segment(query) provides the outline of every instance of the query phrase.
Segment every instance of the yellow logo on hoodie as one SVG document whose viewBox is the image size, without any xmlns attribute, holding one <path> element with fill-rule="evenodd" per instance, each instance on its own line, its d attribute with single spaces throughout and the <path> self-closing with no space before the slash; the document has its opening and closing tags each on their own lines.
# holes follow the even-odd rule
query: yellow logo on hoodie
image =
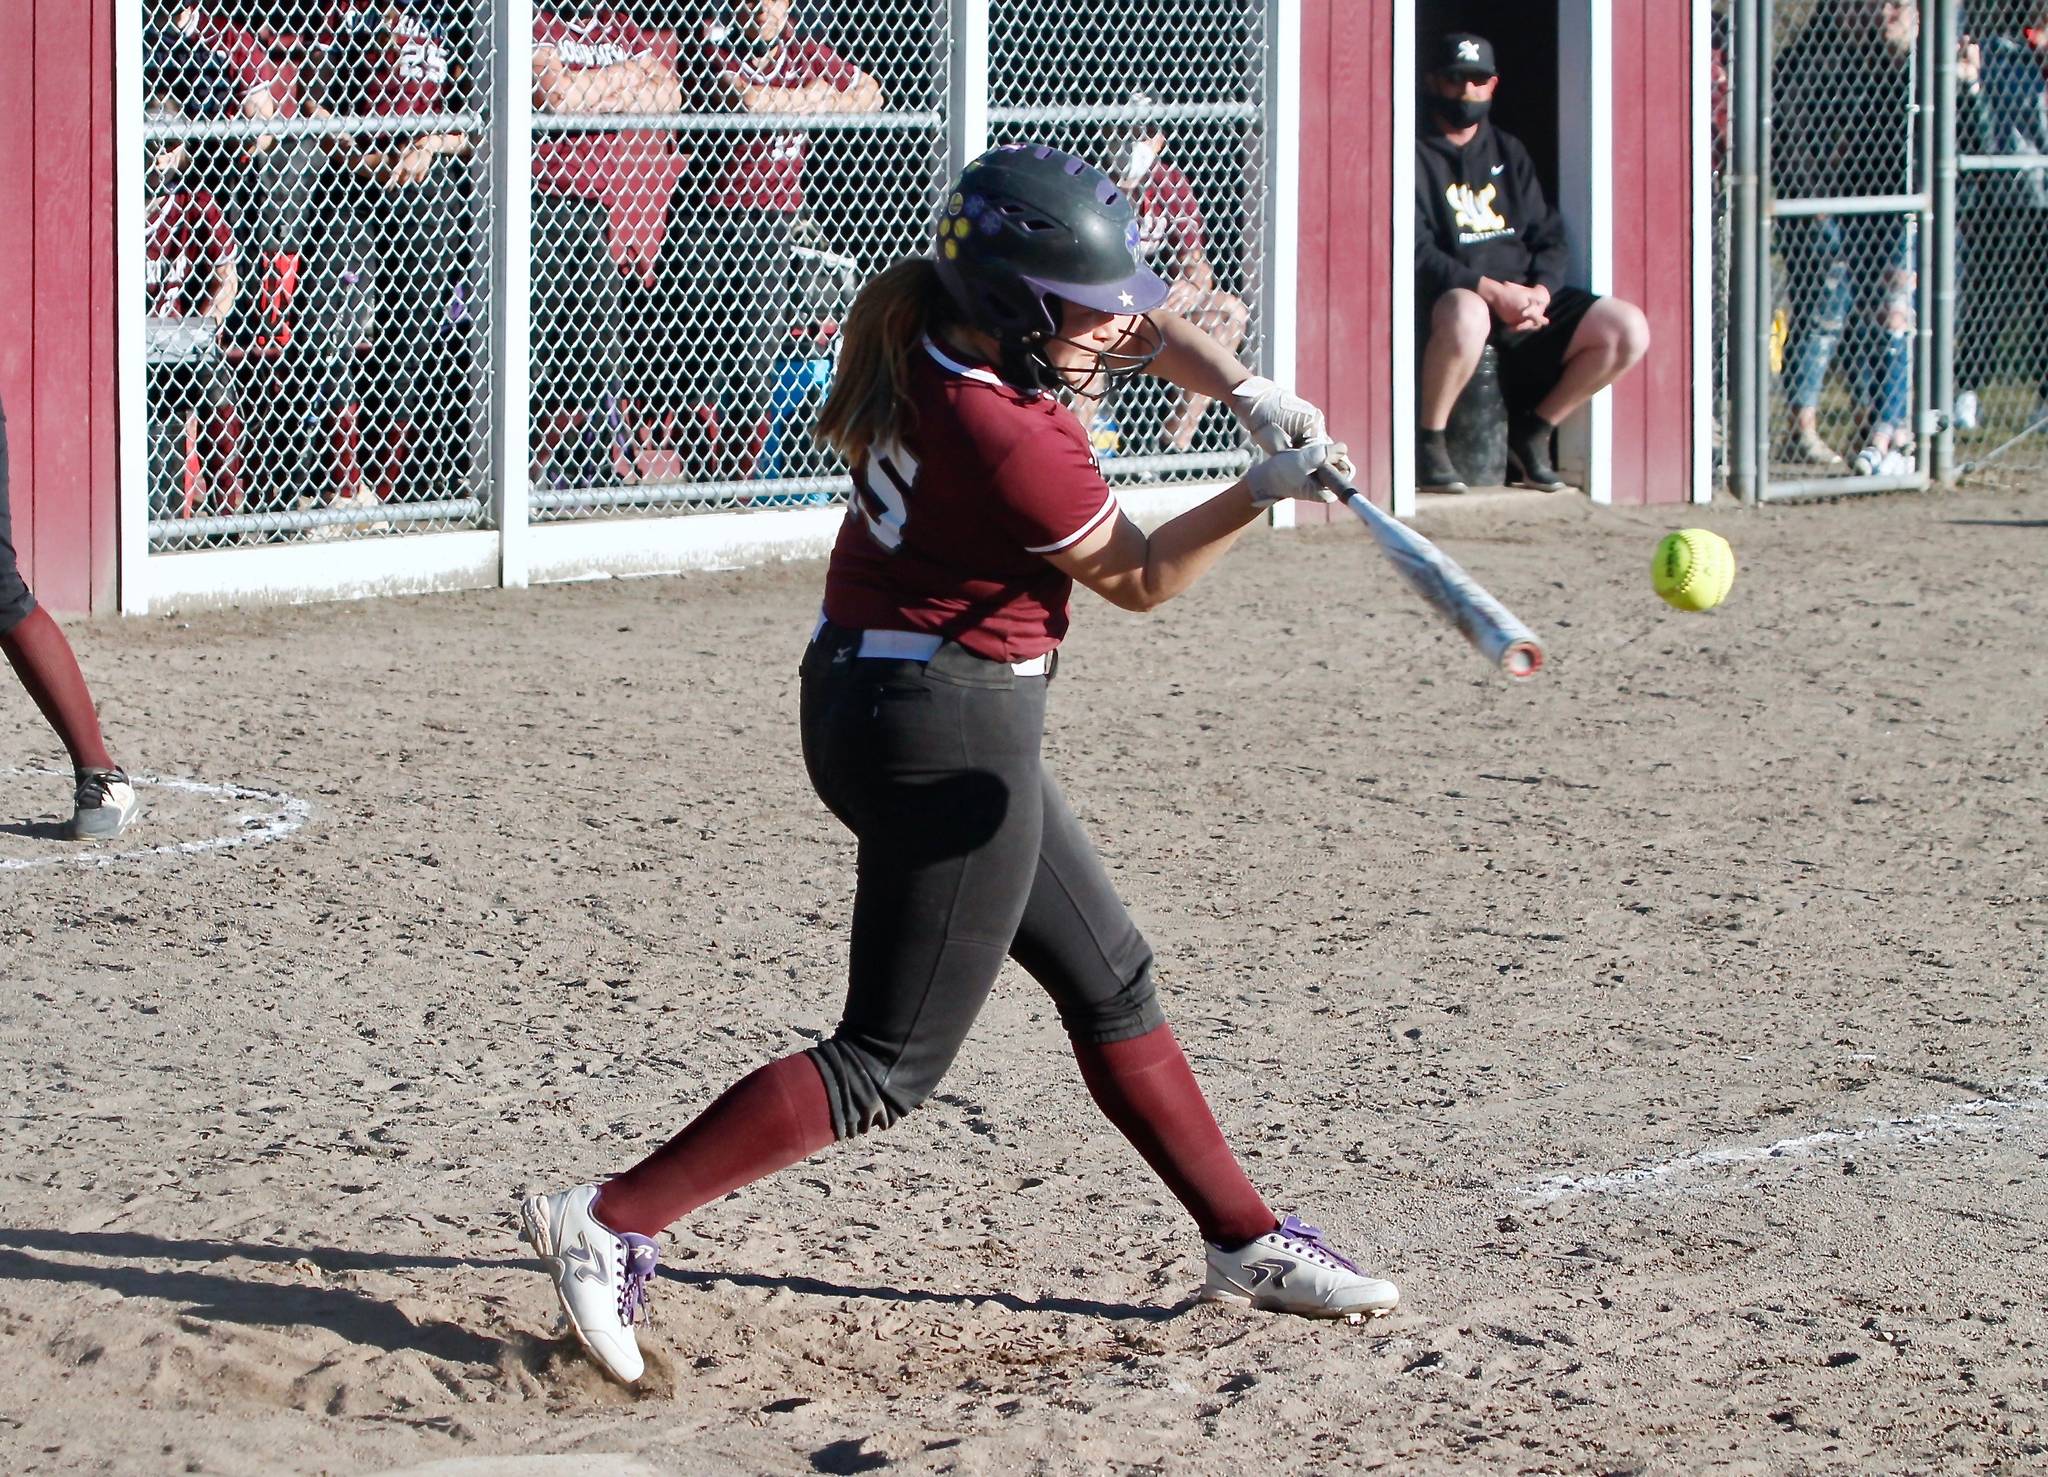
<svg viewBox="0 0 2048 1477">
<path fill-rule="evenodd" d="M 1490 184 L 1478 192 L 1465 183 L 1453 183 L 1446 189 L 1446 198 L 1454 213 L 1461 245 L 1471 245 L 1513 233 L 1513 228 L 1492 206 L 1498 192 L 1498 185 Z"/>
</svg>

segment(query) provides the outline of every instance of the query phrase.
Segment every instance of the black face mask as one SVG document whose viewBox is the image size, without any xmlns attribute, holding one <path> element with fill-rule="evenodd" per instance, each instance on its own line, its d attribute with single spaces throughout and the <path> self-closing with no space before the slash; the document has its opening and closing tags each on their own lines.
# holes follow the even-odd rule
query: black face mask
<svg viewBox="0 0 2048 1477">
<path fill-rule="evenodd" d="M 1424 101 L 1432 115 L 1449 126 L 1460 129 L 1478 124 L 1487 118 L 1491 105 L 1490 100 L 1477 100 L 1462 98 L 1447 98 L 1433 92 L 1425 93 Z"/>
</svg>

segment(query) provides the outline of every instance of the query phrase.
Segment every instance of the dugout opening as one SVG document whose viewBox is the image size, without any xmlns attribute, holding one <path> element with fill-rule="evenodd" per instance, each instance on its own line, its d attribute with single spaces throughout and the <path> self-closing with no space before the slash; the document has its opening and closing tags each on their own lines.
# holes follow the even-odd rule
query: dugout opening
<svg viewBox="0 0 2048 1477">
<path fill-rule="evenodd" d="M 1501 80 L 1489 120 L 1521 141 L 1529 151 L 1550 202 L 1562 214 L 1569 235 L 1573 282 L 1604 294 L 1611 289 L 1611 246 L 1607 217 L 1612 111 L 1612 72 L 1595 0 L 1410 0 L 1405 7 L 1413 57 L 1432 56 L 1434 42 L 1444 31 L 1472 31 L 1492 41 Z M 1564 476 L 1596 503 L 1611 500 L 1607 395 L 1602 395 L 1559 430 L 1558 465 Z M 1413 155 L 1416 129 L 1430 126 L 1417 107 L 1399 125 L 1394 147 Z M 1420 68 L 1401 83 L 1420 92 Z M 1413 438 L 1413 424 L 1395 427 L 1396 438 Z M 1412 211 L 1411 200 L 1398 199 L 1394 208 Z M 1415 343 L 1413 361 L 1419 365 L 1421 344 Z M 1396 466 L 1413 465 L 1403 455 Z"/>
</svg>

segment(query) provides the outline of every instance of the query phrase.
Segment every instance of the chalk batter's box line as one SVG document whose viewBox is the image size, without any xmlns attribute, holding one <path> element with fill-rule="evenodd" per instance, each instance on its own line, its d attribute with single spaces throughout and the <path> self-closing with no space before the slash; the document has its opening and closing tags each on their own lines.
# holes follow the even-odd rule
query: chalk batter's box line
<svg viewBox="0 0 2048 1477">
<path fill-rule="evenodd" d="M 274 792 L 245 786 L 139 773 L 129 777 L 138 787 L 174 790 L 231 800 L 267 802 L 269 810 L 240 815 L 241 830 L 207 838 L 119 851 L 93 849 L 91 843 L 78 843 L 81 849 L 37 857 L 0 859 L 0 873 L 52 866 L 103 868 L 117 863 L 166 856 L 179 856 L 268 844 L 297 831 L 311 815 L 311 804 L 283 791 Z M 41 768 L 0 767 L 0 778 L 72 778 L 70 771 Z"/>
<path fill-rule="evenodd" d="M 1993 1137 L 2026 1130 L 2039 1124 L 2035 1116 L 2048 1110 L 2048 1078 L 2028 1078 L 2000 1090 L 2000 1095 L 1957 1102 L 1912 1117 L 1866 1120 L 1852 1127 L 1824 1130 L 1771 1143 L 1705 1149 L 1673 1159 L 1590 1175 L 1558 1174 L 1508 1190 L 1528 1205 L 1542 1205 L 1575 1196 L 1601 1194 L 1625 1195 L 1675 1187 L 1669 1182 L 1681 1175 L 1773 1160 L 1812 1157 L 1830 1149 L 1855 1145 L 1918 1142 L 1950 1137 Z"/>
</svg>

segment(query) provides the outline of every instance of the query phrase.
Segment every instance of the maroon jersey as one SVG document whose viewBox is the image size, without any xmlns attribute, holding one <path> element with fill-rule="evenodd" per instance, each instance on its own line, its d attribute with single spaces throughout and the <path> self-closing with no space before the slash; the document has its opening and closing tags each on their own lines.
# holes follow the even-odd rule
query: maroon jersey
<svg viewBox="0 0 2048 1477">
<path fill-rule="evenodd" d="M 546 193 L 600 199 L 608 186 L 616 189 L 632 166 L 633 158 L 622 155 L 617 142 L 622 136 L 665 148 L 668 136 L 640 130 L 627 134 L 580 132 L 541 134 L 533 148 L 535 184 Z M 537 7 L 534 13 L 533 50 L 552 49 L 569 72 L 602 69 L 657 56 L 653 35 L 614 11 L 600 10 L 579 19 L 564 18 Z"/>
<path fill-rule="evenodd" d="M 1009 662 L 1028 660 L 1058 647 L 1068 628 L 1072 581 L 1044 557 L 1077 543 L 1119 513 L 1117 501 L 1098 469 L 1086 435 L 1072 413 L 1053 397 L 1010 387 L 988 366 L 966 363 L 929 341 L 914 364 L 908 397 L 917 415 L 905 442 L 875 444 L 854 472 L 855 493 L 831 557 L 824 600 L 825 617 L 845 629 L 910 631 L 942 635 L 983 657 Z"/>
<path fill-rule="evenodd" d="M 533 182 L 542 193 L 597 201 L 606 207 L 610 256 L 619 267 L 651 286 L 667 226 L 669 199 L 676 181 L 688 166 L 688 157 L 677 153 L 672 134 L 664 129 L 542 134 L 533 147 Z M 533 50 L 552 48 L 572 73 L 652 58 L 673 66 L 673 48 L 659 45 L 655 36 L 612 11 L 603 10 L 579 19 L 566 19 L 537 8 L 534 17 Z"/>
<path fill-rule="evenodd" d="M 411 8 L 401 8 L 386 31 L 383 22 L 386 8 L 382 0 L 351 0 L 330 9 L 329 36 L 347 35 L 367 17 L 380 35 L 379 43 L 367 58 L 367 75 L 363 78 L 362 111 L 377 115 L 408 115 L 441 112 L 450 70 L 448 50 L 443 32 L 422 20 Z"/>
<path fill-rule="evenodd" d="M 157 203 L 147 218 L 145 270 L 147 317 L 176 320 L 201 310 L 211 295 L 217 269 L 232 261 L 236 245 L 222 209 L 212 195 L 202 190 L 174 191 Z"/>
<path fill-rule="evenodd" d="M 1142 258 L 1165 278 L 1172 279 L 1189 258 L 1203 249 L 1205 237 L 1201 211 L 1187 176 L 1173 165 L 1161 162 L 1151 170 L 1134 203 L 1140 231 L 1139 250 Z"/>
<path fill-rule="evenodd" d="M 226 60 L 243 97 L 267 92 L 275 103 L 278 117 L 297 117 L 300 112 L 301 55 L 304 49 L 297 37 L 276 33 L 268 28 L 259 32 L 201 12 L 187 29 L 188 34 Z"/>
<path fill-rule="evenodd" d="M 803 206 L 803 172 L 808 149 L 808 137 L 802 130 L 739 134 L 726 165 L 708 193 L 710 202 L 724 208 L 756 208 L 793 213 Z M 712 45 L 710 55 L 714 70 L 735 73 L 747 86 L 798 89 L 824 80 L 841 92 L 849 91 L 861 80 L 859 71 L 824 42 L 788 39 L 765 64 L 755 62 L 726 47 Z"/>
</svg>

